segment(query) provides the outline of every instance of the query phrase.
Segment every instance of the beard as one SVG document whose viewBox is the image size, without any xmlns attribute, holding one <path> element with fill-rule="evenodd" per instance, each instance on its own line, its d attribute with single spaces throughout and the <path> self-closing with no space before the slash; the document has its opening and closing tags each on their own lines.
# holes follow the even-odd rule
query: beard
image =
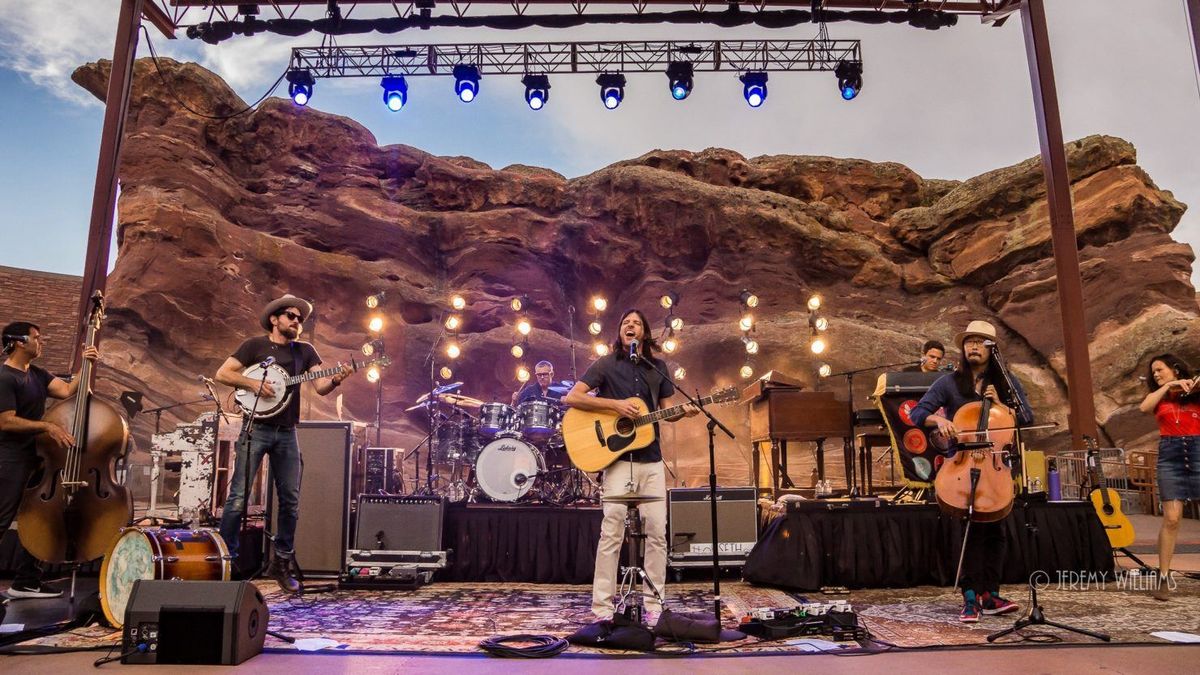
<svg viewBox="0 0 1200 675">
<path fill-rule="evenodd" d="M 290 340 L 294 340 L 298 339 L 301 330 L 297 327 L 288 327 L 286 328 L 278 328 L 280 334 Z"/>
</svg>

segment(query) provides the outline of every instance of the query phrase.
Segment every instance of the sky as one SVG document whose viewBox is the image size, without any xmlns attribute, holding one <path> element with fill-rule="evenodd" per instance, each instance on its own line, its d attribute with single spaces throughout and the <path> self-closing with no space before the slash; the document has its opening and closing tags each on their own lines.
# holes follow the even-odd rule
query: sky
<svg viewBox="0 0 1200 675">
<path fill-rule="evenodd" d="M 981 25 L 975 17 L 961 17 L 958 26 L 931 32 L 902 25 L 829 24 L 831 38 L 862 40 L 865 88 L 855 101 L 840 100 L 832 73 L 771 73 L 768 101 L 758 110 L 746 106 L 735 73 L 697 73 L 694 93 L 682 103 L 671 99 L 662 73 L 630 74 L 624 103 L 614 112 L 602 108 L 593 75 L 553 75 L 550 103 L 540 112 L 526 108 L 518 75 L 485 77 L 476 101 L 463 105 L 453 94 L 451 78 L 410 78 L 409 106 L 397 114 L 384 109 L 377 79 L 318 80 L 310 107 L 356 119 L 374 133 L 380 144 L 405 143 L 439 155 L 466 155 L 500 168 L 511 164 L 541 165 L 573 178 L 655 149 L 729 148 L 745 155 L 804 154 L 901 162 L 927 178 L 963 179 L 1026 159 L 1040 152 L 1019 16 L 1000 28 Z M 0 195 L 0 264 L 68 274 L 82 273 L 103 112 L 100 102 L 69 81 L 77 65 L 111 56 L 119 0 L 0 0 Z M 1136 145 L 1139 161 L 1159 186 L 1187 204 L 1200 204 L 1200 93 L 1183 0 L 1053 0 L 1047 9 L 1066 140 L 1097 133 L 1121 136 Z M 786 29 L 606 25 L 562 30 L 443 29 L 339 38 L 339 44 L 413 44 L 461 42 L 675 39 L 811 39 L 817 32 L 812 24 Z M 169 41 L 151 27 L 150 39 L 159 55 L 199 63 L 219 74 L 247 101 L 257 100 L 286 68 L 291 47 L 319 45 L 320 35 L 236 37 L 215 47 L 185 38 Z M 1187 212 L 1174 237 L 1195 247 L 1200 243 L 1200 214 Z M 185 23 L 202 20 L 203 14 L 191 13 Z M 150 55 L 144 38 L 137 55 Z"/>
</svg>

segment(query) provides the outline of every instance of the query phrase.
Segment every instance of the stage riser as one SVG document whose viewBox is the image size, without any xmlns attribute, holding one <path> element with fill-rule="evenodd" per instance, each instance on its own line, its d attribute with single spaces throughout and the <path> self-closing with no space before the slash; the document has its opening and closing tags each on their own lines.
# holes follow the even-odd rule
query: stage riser
<svg viewBox="0 0 1200 675">
<path fill-rule="evenodd" d="M 769 522 L 742 572 L 745 581 L 807 591 L 827 586 L 844 586 L 848 588 L 899 588 L 926 585 L 952 586 L 962 539 L 962 520 L 943 515 L 936 505 L 884 505 L 879 508 L 864 502 L 835 507 L 813 501 Z M 1058 571 L 1101 574 L 1113 572 L 1114 564 L 1106 534 L 1090 503 L 1023 503 L 1019 501 L 1005 524 L 1009 543 L 1003 583 L 1025 585 L 1034 570 L 1045 570 L 1053 579 Z M 1036 551 L 1025 526 L 1028 521 L 1038 526 Z"/>
</svg>

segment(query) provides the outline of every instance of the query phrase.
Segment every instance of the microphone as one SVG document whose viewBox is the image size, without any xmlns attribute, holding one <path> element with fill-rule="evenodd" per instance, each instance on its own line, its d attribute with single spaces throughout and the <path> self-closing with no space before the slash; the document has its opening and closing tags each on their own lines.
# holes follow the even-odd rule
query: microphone
<svg viewBox="0 0 1200 675">
<path fill-rule="evenodd" d="M 631 340 L 629 347 L 629 360 L 635 364 L 639 362 L 640 358 L 638 351 L 639 344 L 638 340 L 634 339 L 635 340 Z"/>
<path fill-rule="evenodd" d="M 947 362 L 939 366 L 938 370 L 945 372 L 951 372 L 955 370 L 955 364 Z"/>
<path fill-rule="evenodd" d="M 984 340 L 983 345 L 990 349 L 995 349 L 997 345 L 997 342 L 993 340 Z"/>
<path fill-rule="evenodd" d="M 275 363 L 276 359 L 272 356 L 268 356 L 258 365 L 262 368 L 266 368 L 270 366 Z"/>
<path fill-rule="evenodd" d="M 213 384 L 214 380 L 213 379 L 203 375 L 196 375 L 196 381 L 205 384 Z"/>
</svg>

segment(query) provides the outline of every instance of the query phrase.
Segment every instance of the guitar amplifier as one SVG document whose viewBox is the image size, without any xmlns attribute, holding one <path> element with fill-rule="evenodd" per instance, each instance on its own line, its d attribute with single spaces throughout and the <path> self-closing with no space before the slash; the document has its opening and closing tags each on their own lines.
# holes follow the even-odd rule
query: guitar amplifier
<svg viewBox="0 0 1200 675">
<path fill-rule="evenodd" d="M 706 488 L 680 488 L 668 490 L 668 564 L 672 567 L 700 567 L 711 565 L 712 545 L 710 489 Z M 723 566 L 741 566 L 757 542 L 758 530 L 757 497 L 755 487 L 717 487 L 718 562 Z"/>
<path fill-rule="evenodd" d="M 440 497 L 423 497 L 361 494 L 358 499 L 357 520 L 352 547 L 347 550 L 340 579 L 342 588 L 376 588 L 382 586 L 413 588 L 431 580 L 434 571 L 446 567 L 448 552 L 442 544 L 442 533 L 445 503 Z"/>
</svg>

